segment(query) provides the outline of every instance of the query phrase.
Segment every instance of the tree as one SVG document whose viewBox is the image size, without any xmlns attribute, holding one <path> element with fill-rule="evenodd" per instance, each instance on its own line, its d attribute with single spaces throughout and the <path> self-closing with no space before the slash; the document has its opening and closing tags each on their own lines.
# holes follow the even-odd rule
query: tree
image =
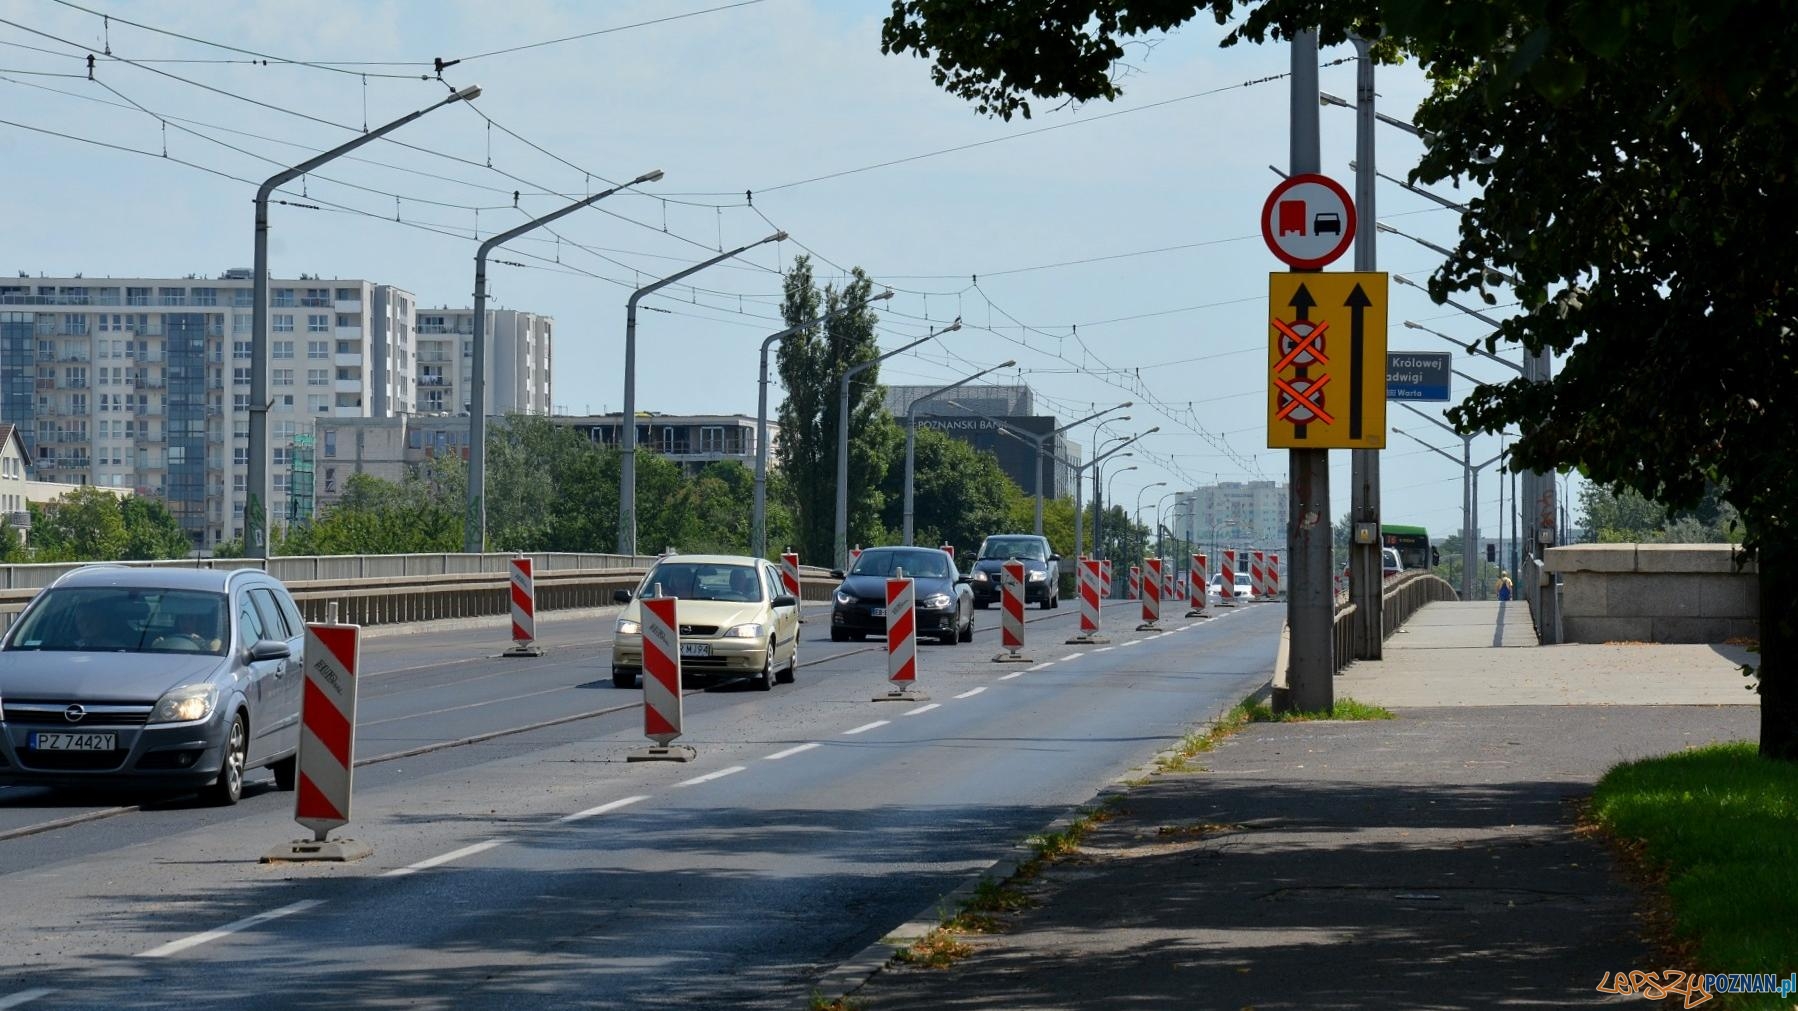
<svg viewBox="0 0 1798 1011">
<path fill-rule="evenodd" d="M 193 548 L 193 541 L 160 499 L 137 496 L 125 496 L 117 499 L 126 535 L 126 544 L 122 555 L 124 559 L 142 560 L 185 557 Z"/>
<path fill-rule="evenodd" d="M 875 333 L 876 317 L 866 305 L 873 284 L 858 267 L 842 291 L 828 284 L 821 292 L 815 287 L 809 256 L 800 256 L 786 277 L 782 314 L 788 325 L 796 325 L 828 313 L 837 313 L 822 327 L 799 331 L 781 342 L 776 361 L 787 394 L 778 414 L 781 430 L 777 456 L 791 499 L 795 528 L 794 543 L 803 560 L 834 560 L 834 544 L 839 394 L 841 379 L 850 367 L 874 360 L 880 353 Z M 872 544 L 888 540 L 880 518 L 885 502 L 881 486 L 899 430 L 884 409 L 876 365 L 859 373 L 852 383 L 849 434 L 849 541 Z"/>
<path fill-rule="evenodd" d="M 463 529 L 463 497 L 445 494 L 417 472 L 396 483 L 362 473 L 350 476 L 341 499 L 322 510 L 311 522 L 290 527 L 281 540 L 278 554 L 299 555 L 415 553 L 452 552 L 461 550 Z"/>
<path fill-rule="evenodd" d="M 914 542 L 918 544 L 953 544 L 959 549 L 975 547 L 989 534 L 1031 529 L 1027 521 L 1021 528 L 1013 520 L 1015 506 L 1025 497 L 1014 481 L 1006 474 L 992 453 L 976 449 L 969 443 L 932 429 L 920 428 L 916 434 L 914 469 Z M 893 445 L 883 490 L 885 501 L 884 525 L 889 529 L 903 533 L 904 439 Z"/>
<path fill-rule="evenodd" d="M 117 496 L 89 486 L 77 487 L 48 503 L 27 503 L 32 519 L 31 536 L 39 559 L 43 561 L 108 561 L 122 559 L 130 542 Z"/>
<path fill-rule="evenodd" d="M 883 30 L 883 49 L 931 55 L 937 82 L 998 115 L 1028 111 L 1028 97 L 1113 98 L 1120 92 L 1110 75 L 1126 40 L 1181 24 L 1207 8 L 1221 24 L 1247 11 L 1223 42 L 1288 38 L 1298 28 L 1317 27 L 1322 44 L 1339 43 L 1355 28 L 1416 59 L 1434 85 L 1413 120 L 1434 135 L 1411 179 L 1476 186 L 1453 253 L 1429 282 L 1438 301 L 1462 290 L 1486 293 L 1495 269 L 1510 273 L 1521 312 L 1485 341 L 1565 355 L 1553 382 L 1481 385 L 1450 416 L 1464 432 L 1524 426 L 1510 457 L 1514 468 L 1578 469 L 1598 484 L 1627 487 L 1674 508 L 1692 508 L 1710 482 L 1727 486 L 1743 521 L 1745 557 L 1759 557 L 1761 753 L 1798 761 L 1798 510 L 1798 474 L 1774 448 L 1790 445 L 1798 428 L 1798 404 L 1786 394 L 1798 345 L 1798 252 L 1788 240 L 1792 166 L 1798 163 L 1798 107 L 1789 84 L 1798 35 L 1772 27 L 1790 23 L 1790 6 L 1768 0 L 1721 4 L 1674 0 L 1547 4 L 1518 0 L 1456 5 L 1417 0 L 1211 0 L 1208 4 L 1134 0 L 1088 0 L 1058 5 L 1051 19 L 1033 5 L 965 5 L 952 0 L 897 0 Z"/>
</svg>

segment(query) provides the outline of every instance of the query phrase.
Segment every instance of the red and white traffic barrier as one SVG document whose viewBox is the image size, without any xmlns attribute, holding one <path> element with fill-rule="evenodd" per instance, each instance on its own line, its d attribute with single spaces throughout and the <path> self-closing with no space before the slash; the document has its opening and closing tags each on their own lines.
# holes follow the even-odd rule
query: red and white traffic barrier
<svg viewBox="0 0 1798 1011">
<path fill-rule="evenodd" d="M 1179 599 L 1180 593 L 1177 589 L 1177 584 L 1183 584 L 1183 578 L 1177 580 L 1174 570 L 1175 567 L 1167 563 L 1165 559 L 1161 561 L 1163 574 L 1162 578 L 1163 584 L 1163 591 L 1161 595 L 1161 599 L 1164 605 L 1169 604 L 1175 600 Z"/>
<path fill-rule="evenodd" d="M 1141 566 L 1129 566 L 1127 575 L 1126 594 L 1126 600 L 1139 600 L 1141 596 Z"/>
<path fill-rule="evenodd" d="M 1236 550 L 1227 549 L 1222 552 L 1220 579 L 1220 606 L 1235 606 L 1236 602 L 1234 593 L 1236 562 Z"/>
<path fill-rule="evenodd" d="M 948 555 L 952 567 L 956 566 L 956 554 L 955 547 L 951 544 L 944 543 L 940 548 Z"/>
<path fill-rule="evenodd" d="M 1141 623 L 1136 627 L 1140 631 L 1155 630 L 1160 617 L 1161 601 L 1166 585 L 1162 569 L 1162 559 L 1154 557 L 1144 559 L 1145 568 L 1142 581 Z"/>
<path fill-rule="evenodd" d="M 781 573 L 782 583 L 786 593 L 801 600 L 801 587 L 799 569 L 799 554 L 792 552 L 786 552 L 781 555 Z"/>
<path fill-rule="evenodd" d="M 1279 555 L 1270 553 L 1268 557 L 1267 575 L 1269 587 L 1269 599 L 1277 599 L 1281 592 L 1279 570 Z"/>
<path fill-rule="evenodd" d="M 1031 662 L 1031 658 L 1022 653 L 1025 646 L 1025 621 L 1024 616 L 1027 567 L 1023 561 L 1012 559 L 1001 564 L 1001 631 L 1002 647 L 1007 651 L 994 657 L 994 662 Z"/>
<path fill-rule="evenodd" d="M 543 650 L 535 644 L 535 624 L 536 602 L 534 587 L 534 562 L 529 556 L 518 556 L 509 560 L 513 646 L 501 655 L 509 657 L 533 657 L 543 655 Z"/>
<path fill-rule="evenodd" d="M 1203 617 L 1208 593 L 1207 558 L 1203 553 L 1192 553 L 1188 579 L 1189 607 L 1186 617 Z"/>
<path fill-rule="evenodd" d="M 862 549 L 859 544 L 850 548 L 849 557 L 850 568 L 852 569 L 858 561 L 862 553 Z"/>
<path fill-rule="evenodd" d="M 276 847 L 261 859 L 265 862 L 292 860 L 354 860 L 372 854 L 371 845 L 349 839 L 328 840 L 329 832 L 348 823 L 351 817 L 356 711 L 360 664 L 360 626 L 318 623 L 306 625 L 300 735 L 296 761 L 294 820 L 314 833 L 314 838 Z"/>
<path fill-rule="evenodd" d="M 1266 595 L 1264 551 L 1258 550 L 1250 550 L 1248 554 L 1249 581 L 1254 595 L 1252 599 L 1257 600 L 1264 599 Z"/>
<path fill-rule="evenodd" d="M 1101 628 L 1102 566 L 1099 559 L 1083 558 L 1078 562 L 1077 577 L 1080 605 L 1080 633 L 1066 641 L 1071 644 L 1101 643 L 1110 641 L 1099 634 Z"/>
<path fill-rule="evenodd" d="M 1108 599 L 1113 596 L 1114 573 L 1111 559 L 1101 559 L 1101 597 Z"/>
<path fill-rule="evenodd" d="M 627 756 L 628 761 L 689 761 L 696 757 L 696 749 L 671 744 L 683 731 L 683 702 L 677 598 L 658 596 L 639 600 L 642 647 L 642 676 L 645 736 L 656 742 L 656 746 Z"/>
<path fill-rule="evenodd" d="M 903 576 L 903 570 L 897 570 L 895 577 L 886 580 L 886 614 L 888 678 L 893 687 L 887 694 L 874 697 L 874 701 L 911 701 L 928 698 L 914 687 L 917 675 L 916 646 L 915 585 L 913 580 Z"/>
</svg>

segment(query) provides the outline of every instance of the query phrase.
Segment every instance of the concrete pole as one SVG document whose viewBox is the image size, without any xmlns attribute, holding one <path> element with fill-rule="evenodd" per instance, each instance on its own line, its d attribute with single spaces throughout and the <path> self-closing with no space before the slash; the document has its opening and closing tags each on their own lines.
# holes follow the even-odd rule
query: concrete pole
<svg viewBox="0 0 1798 1011">
<path fill-rule="evenodd" d="M 629 187 L 660 180 L 664 174 L 657 168 L 627 183 L 608 189 L 492 237 L 479 246 L 475 259 L 474 319 L 469 437 L 469 464 L 467 476 L 464 553 L 479 553 L 485 550 L 486 516 L 484 496 L 485 484 L 486 390 L 485 375 L 487 337 L 485 315 L 487 295 L 487 259 L 492 250 L 521 235 L 550 223 Z"/>
<path fill-rule="evenodd" d="M 254 199 L 251 383 L 248 434 L 249 445 L 244 526 L 245 557 L 265 559 L 270 555 L 267 503 L 271 494 L 269 466 L 271 455 L 267 418 L 270 402 L 268 390 L 269 335 L 268 298 L 268 261 L 269 199 L 279 187 L 348 152 L 380 138 L 434 110 L 458 101 L 472 101 L 482 93 L 477 85 L 455 91 L 447 98 L 361 135 L 348 142 L 269 177 L 260 185 Z"/>
<path fill-rule="evenodd" d="M 780 231 L 763 239 L 720 254 L 633 291 L 627 302 L 627 316 L 624 387 L 620 439 L 621 464 L 620 481 L 620 504 L 617 552 L 629 556 L 636 555 L 636 457 L 637 433 L 635 421 L 636 333 L 637 307 L 642 298 L 668 285 L 761 245 L 786 240 L 787 233 Z"/>
<path fill-rule="evenodd" d="M 913 400 L 907 409 L 906 415 L 904 480 L 903 485 L 903 543 L 909 546 L 914 544 L 914 495 L 916 410 L 923 402 L 968 384 L 997 370 L 1014 366 L 1016 360 L 1009 360 L 1001 364 L 978 372 L 954 383 L 943 386 Z"/>
<path fill-rule="evenodd" d="M 1383 655 L 1383 596 L 1380 473 L 1379 450 L 1351 450 L 1351 518 L 1355 525 L 1371 529 L 1372 537 L 1364 543 L 1351 534 L 1349 543 L 1350 601 L 1356 608 L 1350 619 L 1354 656 L 1363 660 L 1381 660 Z M 1357 224 L 1353 263 L 1357 271 L 1377 271 L 1375 100 L 1375 76 L 1369 40 L 1352 37 L 1357 54 L 1355 199 Z"/>
</svg>

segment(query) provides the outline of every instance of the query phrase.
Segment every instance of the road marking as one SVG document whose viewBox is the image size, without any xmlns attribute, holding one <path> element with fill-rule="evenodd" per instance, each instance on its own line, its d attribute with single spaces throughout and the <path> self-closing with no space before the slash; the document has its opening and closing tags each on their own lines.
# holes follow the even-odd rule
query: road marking
<svg viewBox="0 0 1798 1011">
<path fill-rule="evenodd" d="M 613 811 L 638 802 L 648 799 L 648 795 L 637 795 L 616 800 L 591 808 L 568 815 L 557 820 L 561 823 L 571 823 Z"/>
<path fill-rule="evenodd" d="M 1083 652 L 1073 652 L 1059 659 L 1065 661 L 1070 661 L 1081 657 L 1086 654 Z"/>
<path fill-rule="evenodd" d="M 17 992 L 0 998 L 0 1011 L 21 1006 L 29 1002 L 54 993 L 54 989 L 48 988 L 38 988 Z"/>
<path fill-rule="evenodd" d="M 1053 665 L 1056 661 L 1046 661 L 1038 664 L 1032 667 L 1027 668 L 1025 672 L 1031 672 L 1043 670 Z"/>
<path fill-rule="evenodd" d="M 890 724 L 890 721 L 884 720 L 878 720 L 843 732 L 843 735 L 856 735 Z"/>
<path fill-rule="evenodd" d="M 1104 646 L 1091 651 L 1095 653 L 1102 653 L 1116 648 L 1112 646 Z"/>
<path fill-rule="evenodd" d="M 677 787 L 696 785 L 712 781 L 747 770 L 745 766 L 732 766 L 674 784 Z"/>
<path fill-rule="evenodd" d="M 1128 648 L 1140 644 L 1143 640 L 1133 640 L 1120 644 L 1118 648 Z"/>
<path fill-rule="evenodd" d="M 986 686 L 980 686 L 954 696 L 955 699 L 965 699 L 980 694 L 986 690 Z"/>
<path fill-rule="evenodd" d="M 1022 676 L 1027 671 L 1015 671 L 1015 672 L 1001 676 L 998 680 L 1002 681 L 1009 680 Z"/>
<path fill-rule="evenodd" d="M 257 926 L 263 923 L 305 911 L 322 904 L 322 900 L 307 899 L 229 923 L 219 928 L 188 936 L 140 953 L 135 957 L 152 958 L 167 957 L 219 938 Z"/>
<path fill-rule="evenodd" d="M 820 747 L 818 742 L 809 742 L 785 749 L 770 755 L 764 756 L 765 760 L 778 760 Z"/>
<path fill-rule="evenodd" d="M 901 715 L 907 716 L 918 715 L 935 709 L 940 707 L 940 703 L 929 703 L 908 711 Z"/>
<path fill-rule="evenodd" d="M 504 844 L 510 840 L 503 837 L 474 844 L 408 865 L 385 872 L 381 877 L 395 877 L 406 876 L 449 863 L 467 856 L 477 854 Z"/>
</svg>

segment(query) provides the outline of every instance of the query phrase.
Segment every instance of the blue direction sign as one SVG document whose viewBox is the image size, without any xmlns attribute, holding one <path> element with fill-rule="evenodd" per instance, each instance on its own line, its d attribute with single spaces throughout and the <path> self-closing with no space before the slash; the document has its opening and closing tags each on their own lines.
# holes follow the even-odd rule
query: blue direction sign
<svg viewBox="0 0 1798 1011">
<path fill-rule="evenodd" d="M 1386 400 L 1447 402 L 1450 398 L 1450 383 L 1452 352 L 1399 352 L 1388 352 Z"/>
</svg>

